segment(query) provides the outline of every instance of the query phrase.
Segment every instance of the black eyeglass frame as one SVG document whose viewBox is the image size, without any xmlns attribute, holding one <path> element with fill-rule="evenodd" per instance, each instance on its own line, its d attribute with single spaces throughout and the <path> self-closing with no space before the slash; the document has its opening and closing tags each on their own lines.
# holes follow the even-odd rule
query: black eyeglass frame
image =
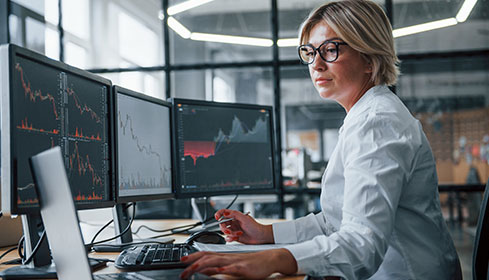
<svg viewBox="0 0 489 280">
<path fill-rule="evenodd" d="M 298 50 L 299 60 L 300 58 L 301 63 L 307 65 L 311 64 L 315 61 L 316 57 L 317 52 L 318 53 L 322 60 L 329 63 L 333 62 L 337 60 L 339 56 L 339 45 L 349 45 L 345 42 L 340 42 L 329 40 L 327 40 L 322 43 L 316 48 L 311 44 L 300 45 L 297 50 Z M 323 45 L 327 44 L 328 43 L 332 43 L 335 45 L 336 51 L 336 56 L 334 60 L 329 61 L 324 58 L 319 50 Z M 312 61 L 308 62 L 304 61 L 301 55 L 301 48 L 304 47 L 308 47 L 312 48 L 314 52 Z"/>
</svg>

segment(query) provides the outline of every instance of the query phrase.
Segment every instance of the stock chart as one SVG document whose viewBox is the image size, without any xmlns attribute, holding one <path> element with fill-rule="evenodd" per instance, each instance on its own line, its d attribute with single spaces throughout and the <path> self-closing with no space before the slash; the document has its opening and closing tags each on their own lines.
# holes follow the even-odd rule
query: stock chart
<svg viewBox="0 0 489 280">
<path fill-rule="evenodd" d="M 151 195 L 171 193 L 171 163 L 170 108 L 165 106 L 150 102 L 141 100 L 134 97 L 122 94 L 117 94 L 117 119 L 118 127 L 117 138 L 119 186 L 119 196 Z"/>
<path fill-rule="evenodd" d="M 248 187 L 268 187 L 273 184 L 272 165 L 272 154 L 270 134 L 270 111 L 241 108 L 232 108 L 195 105 L 179 104 L 178 109 L 178 141 L 181 164 L 180 173 L 181 183 L 180 187 L 190 191 L 199 189 L 201 191 L 206 189 L 211 190 L 240 189 Z"/>
<path fill-rule="evenodd" d="M 108 89 L 105 85 L 19 55 L 14 57 L 14 69 L 11 89 L 13 150 L 14 162 L 13 181 L 17 188 L 17 202 L 19 208 L 37 205 L 37 200 L 27 158 L 35 154 L 55 146 L 60 146 L 62 150 L 68 177 L 74 198 L 81 203 L 93 200 L 107 200 L 109 192 L 108 172 L 109 162 L 107 131 L 108 131 L 107 104 Z"/>
</svg>

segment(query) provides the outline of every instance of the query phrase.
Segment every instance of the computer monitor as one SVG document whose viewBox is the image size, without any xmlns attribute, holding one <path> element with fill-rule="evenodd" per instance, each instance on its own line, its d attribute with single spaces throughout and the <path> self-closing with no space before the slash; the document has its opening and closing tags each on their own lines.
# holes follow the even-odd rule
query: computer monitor
<svg viewBox="0 0 489 280">
<path fill-rule="evenodd" d="M 129 225 L 131 218 L 127 210 L 125 203 L 169 198 L 173 197 L 172 187 L 173 183 L 171 121 L 171 103 L 166 102 L 119 86 L 114 86 L 114 137 L 115 141 L 114 168 L 117 172 L 115 178 L 117 205 L 113 208 L 113 213 L 116 235 L 121 234 Z M 116 240 L 118 245 L 133 242 L 131 231 L 127 231 Z M 109 243 L 109 246 L 99 245 L 95 249 L 99 251 L 114 250 L 120 250 L 124 247 L 116 247 Z"/>
<path fill-rule="evenodd" d="M 13 45 L 2 45 L 1 50 L 1 83 L 2 87 L 1 102 L 1 136 L 2 212 L 14 214 L 38 213 L 38 202 L 28 162 L 30 156 L 55 146 L 61 147 L 74 199 L 78 209 L 106 207 L 114 205 L 110 174 L 110 152 L 111 144 L 109 130 L 109 99 L 111 88 L 111 81 L 60 62 L 55 61 L 29 50 Z"/>
<path fill-rule="evenodd" d="M 115 161 L 117 173 L 116 180 L 116 199 L 118 203 L 168 198 L 173 196 L 172 189 L 173 177 L 172 160 L 171 113 L 171 104 L 118 86 L 114 86 L 115 120 L 115 146 L 116 152 Z"/>
<path fill-rule="evenodd" d="M 26 256 L 30 254 L 30 250 L 36 245 L 41 231 L 38 200 L 28 162 L 29 157 L 55 146 L 60 146 L 75 202 L 78 209 L 100 208 L 114 205 L 113 189 L 111 175 L 111 149 L 109 101 L 110 103 L 111 81 L 52 59 L 37 53 L 11 44 L 0 46 L 0 79 L 1 93 L 0 97 L 1 119 L 0 123 L 1 139 L 1 205 L 3 214 L 22 214 Z M 34 267 L 50 264 L 49 250 L 46 242 L 34 259 Z"/>
<path fill-rule="evenodd" d="M 177 197 L 204 197 L 235 194 L 275 193 L 275 187 L 274 157 L 273 112 L 272 107 L 256 105 L 223 103 L 182 99 L 173 99 L 174 125 L 174 132 L 176 148 L 176 167 L 177 172 L 175 192 Z"/>
</svg>

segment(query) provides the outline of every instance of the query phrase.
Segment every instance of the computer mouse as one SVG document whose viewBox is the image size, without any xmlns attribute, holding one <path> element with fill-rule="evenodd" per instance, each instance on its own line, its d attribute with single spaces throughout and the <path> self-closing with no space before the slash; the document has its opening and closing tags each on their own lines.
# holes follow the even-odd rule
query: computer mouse
<svg viewBox="0 0 489 280">
<path fill-rule="evenodd" d="M 226 244 L 226 241 L 224 237 L 220 234 L 214 231 L 207 231 L 203 230 L 205 231 L 200 231 L 196 232 L 189 236 L 185 243 L 192 245 L 194 241 L 195 242 L 205 243 L 210 244 Z"/>
</svg>

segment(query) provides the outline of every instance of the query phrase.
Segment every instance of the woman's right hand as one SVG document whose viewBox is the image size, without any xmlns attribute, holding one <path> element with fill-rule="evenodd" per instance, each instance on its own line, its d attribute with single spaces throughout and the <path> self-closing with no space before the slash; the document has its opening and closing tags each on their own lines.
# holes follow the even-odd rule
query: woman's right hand
<svg viewBox="0 0 489 280">
<path fill-rule="evenodd" d="M 271 225 L 263 225 L 259 223 L 253 218 L 238 211 L 226 209 L 221 209 L 214 214 L 217 221 L 221 218 L 233 218 L 233 221 L 225 222 L 220 224 L 220 229 L 226 236 L 226 242 L 237 241 L 246 244 L 261 244 L 274 243 L 273 230 Z"/>
</svg>

